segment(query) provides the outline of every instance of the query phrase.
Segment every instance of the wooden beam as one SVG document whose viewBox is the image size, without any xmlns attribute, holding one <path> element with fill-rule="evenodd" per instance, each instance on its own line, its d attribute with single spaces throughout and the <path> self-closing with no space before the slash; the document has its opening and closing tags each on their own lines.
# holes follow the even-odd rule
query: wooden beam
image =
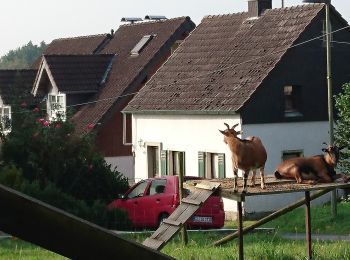
<svg viewBox="0 0 350 260">
<path fill-rule="evenodd" d="M 173 259 L 171 257 L 132 241 L 124 239 L 105 229 L 35 199 L 0 184 L 0 226 L 2 231 L 61 255 L 73 259 Z"/>
<path fill-rule="evenodd" d="M 299 207 L 305 204 L 305 199 L 302 199 L 297 202 L 279 210 L 265 217 L 253 224 L 247 227 L 243 228 L 243 234 L 245 234 L 262 225 L 274 219 L 291 211 L 294 209 Z M 224 244 L 238 237 L 238 231 L 225 237 L 213 243 L 214 246 L 216 246 Z M 331 191 L 331 189 L 327 189 L 318 192 L 310 196 L 310 200 L 316 199 L 317 198 Z"/>
</svg>

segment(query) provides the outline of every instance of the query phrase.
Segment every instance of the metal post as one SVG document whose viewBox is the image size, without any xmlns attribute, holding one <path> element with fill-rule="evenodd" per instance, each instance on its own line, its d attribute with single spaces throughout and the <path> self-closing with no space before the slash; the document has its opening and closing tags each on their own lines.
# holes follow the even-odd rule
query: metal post
<svg viewBox="0 0 350 260">
<path fill-rule="evenodd" d="M 281 7 L 284 8 L 284 0 L 282 0 L 282 4 Z"/>
<path fill-rule="evenodd" d="M 327 65 L 327 78 L 328 100 L 328 106 L 329 128 L 329 145 L 333 145 L 334 144 L 334 140 L 333 109 L 333 97 L 332 84 L 331 51 L 331 28 L 330 17 L 329 4 L 326 4 L 326 43 Z M 337 214 L 336 195 L 336 190 L 333 190 L 331 194 L 331 200 L 332 216 L 335 218 Z"/>
<path fill-rule="evenodd" d="M 179 176 L 179 191 L 180 203 L 182 203 L 183 193 L 183 183 L 184 179 L 183 175 L 183 171 L 180 171 Z M 181 235 L 182 241 L 186 246 L 188 243 L 188 235 L 187 231 L 186 224 L 182 227 L 181 231 Z"/>
<path fill-rule="evenodd" d="M 243 232 L 242 215 L 242 203 L 241 201 L 237 201 L 237 220 L 238 228 L 239 246 L 239 260 L 243 260 L 244 259 L 243 244 Z"/>
<path fill-rule="evenodd" d="M 308 259 L 312 259 L 312 245 L 311 232 L 311 228 L 310 209 L 310 191 L 305 191 L 305 221 L 306 235 L 307 247 L 307 251 Z"/>
</svg>

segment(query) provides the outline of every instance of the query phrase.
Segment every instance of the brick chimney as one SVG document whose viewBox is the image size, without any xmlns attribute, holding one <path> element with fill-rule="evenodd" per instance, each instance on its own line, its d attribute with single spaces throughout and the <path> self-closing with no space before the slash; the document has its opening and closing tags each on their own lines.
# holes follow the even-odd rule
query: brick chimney
<svg viewBox="0 0 350 260">
<path fill-rule="evenodd" d="M 272 7 L 272 0 L 248 0 L 248 12 L 251 18 L 252 17 L 256 17 L 260 16 L 263 11 L 267 9 L 271 9 Z"/>
</svg>

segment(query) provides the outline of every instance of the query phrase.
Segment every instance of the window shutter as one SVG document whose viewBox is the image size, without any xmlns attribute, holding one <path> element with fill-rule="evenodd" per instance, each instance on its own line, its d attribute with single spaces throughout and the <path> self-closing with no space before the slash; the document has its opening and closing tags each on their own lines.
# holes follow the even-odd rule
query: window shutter
<svg viewBox="0 0 350 260">
<path fill-rule="evenodd" d="M 205 153 L 203 152 L 198 152 L 198 176 L 204 178 L 205 176 Z"/>
<path fill-rule="evenodd" d="M 218 153 L 218 174 L 219 178 L 223 178 L 227 177 L 225 175 L 225 155 L 224 153 L 220 153 L 219 155 Z"/>
<path fill-rule="evenodd" d="M 166 150 L 161 150 L 160 152 L 160 156 L 161 172 L 161 176 L 168 175 L 168 170 L 167 159 L 168 155 Z"/>
</svg>

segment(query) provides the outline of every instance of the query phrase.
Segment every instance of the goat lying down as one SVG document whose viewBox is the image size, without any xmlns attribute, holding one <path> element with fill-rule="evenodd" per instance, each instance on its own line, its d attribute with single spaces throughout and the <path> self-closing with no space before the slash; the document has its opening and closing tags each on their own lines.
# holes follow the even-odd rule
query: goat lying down
<svg viewBox="0 0 350 260">
<path fill-rule="evenodd" d="M 246 139 L 241 139 L 237 136 L 242 132 L 233 130 L 238 124 L 234 125 L 231 129 L 228 124 L 224 123 L 227 128 L 225 131 L 219 130 L 224 136 L 224 141 L 229 147 L 231 151 L 231 155 L 234 175 L 234 192 L 237 192 L 238 188 L 237 189 L 238 168 L 245 172 L 243 178 L 244 182 L 243 187 L 243 192 L 247 192 L 247 179 L 250 171 L 253 171 L 253 175 L 251 181 L 251 186 L 255 185 L 256 170 L 259 169 L 260 170 L 261 184 L 261 188 L 264 189 L 265 187 L 264 173 L 264 169 L 267 158 L 267 154 L 265 149 L 261 141 L 258 137 L 253 136 Z"/>
<path fill-rule="evenodd" d="M 337 146 L 329 146 L 321 150 L 326 154 L 309 157 L 302 157 L 292 158 L 284 161 L 276 167 L 275 176 L 278 179 L 284 178 L 287 179 L 295 179 L 297 183 L 312 184 L 320 183 L 341 182 L 348 182 L 348 177 L 343 174 L 336 174 L 335 168 L 338 162 L 339 156 L 339 151 L 345 147 L 338 148 Z"/>
</svg>

